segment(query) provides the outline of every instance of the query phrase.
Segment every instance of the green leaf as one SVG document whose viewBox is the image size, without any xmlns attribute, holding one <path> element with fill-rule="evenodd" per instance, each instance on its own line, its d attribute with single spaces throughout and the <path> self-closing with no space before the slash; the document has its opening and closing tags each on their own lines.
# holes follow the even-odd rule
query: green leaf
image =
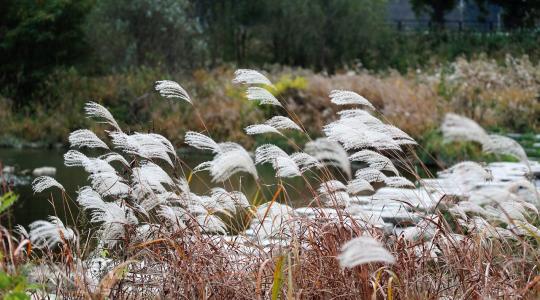
<svg viewBox="0 0 540 300">
<path fill-rule="evenodd" d="M 276 263 L 276 265 L 273 276 L 272 295 L 271 299 L 273 300 L 277 300 L 279 297 L 284 278 L 284 264 L 285 256 L 281 255 L 278 259 Z"/>
<path fill-rule="evenodd" d="M 6 210 L 18 200 L 19 196 L 12 192 L 8 192 L 0 197 L 0 214 L 4 212 Z"/>
</svg>

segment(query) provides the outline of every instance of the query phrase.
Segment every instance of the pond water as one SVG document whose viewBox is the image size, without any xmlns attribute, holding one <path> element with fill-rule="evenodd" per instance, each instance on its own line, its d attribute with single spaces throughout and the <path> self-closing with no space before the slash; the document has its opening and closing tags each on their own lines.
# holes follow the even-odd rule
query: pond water
<svg viewBox="0 0 540 300">
<path fill-rule="evenodd" d="M 76 217 L 78 213 L 77 206 L 74 201 L 77 196 L 76 191 L 81 187 L 90 184 L 87 180 L 88 174 L 80 167 L 66 167 L 63 163 L 63 154 L 68 150 L 62 149 L 24 149 L 0 148 L 0 160 L 4 166 L 15 166 L 17 176 L 5 176 L 8 182 L 20 197 L 11 209 L 12 213 L 6 215 L 1 221 L 3 226 L 11 227 L 15 224 L 27 225 L 36 220 L 46 218 L 50 215 L 57 215 L 64 220 L 71 220 L 69 211 Z M 240 190 L 245 193 L 250 201 L 264 202 L 271 199 L 276 189 L 276 182 L 271 166 L 257 167 L 261 181 L 259 193 L 255 180 L 251 176 L 244 173 L 237 174 L 224 184 L 212 184 L 208 172 L 200 172 L 193 175 L 190 184 L 191 190 L 198 194 L 208 193 L 210 188 L 219 186 L 224 187 L 228 190 Z M 58 169 L 54 178 L 64 186 L 71 199 L 63 200 L 59 191 L 51 189 L 34 195 L 30 184 L 34 178 L 31 174 L 32 169 L 44 166 L 51 166 Z M 287 191 L 287 199 L 295 201 L 295 206 L 308 204 L 313 197 L 313 189 L 308 186 L 316 181 L 313 177 L 307 181 L 302 178 L 293 178 L 282 181 Z M 212 157 L 194 153 L 184 154 L 180 153 L 179 156 L 182 161 L 191 168 Z M 187 166 L 184 170 L 187 177 L 191 171 Z M 282 203 L 285 199 L 279 199 Z"/>
</svg>

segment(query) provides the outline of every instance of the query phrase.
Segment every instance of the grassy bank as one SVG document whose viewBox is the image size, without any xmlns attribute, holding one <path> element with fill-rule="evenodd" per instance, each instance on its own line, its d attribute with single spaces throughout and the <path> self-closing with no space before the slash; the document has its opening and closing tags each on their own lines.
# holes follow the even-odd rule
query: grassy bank
<svg viewBox="0 0 540 300">
<path fill-rule="evenodd" d="M 489 130 L 502 133 L 513 132 L 538 132 L 540 108 L 538 99 L 540 92 L 540 67 L 529 61 L 527 57 L 515 58 L 507 56 L 503 63 L 480 56 L 473 60 L 459 59 L 451 63 L 404 74 L 392 71 L 377 74 L 363 69 L 343 71 L 331 76 L 302 69 L 271 66 L 267 68 L 267 73 L 276 85 L 274 95 L 285 103 L 288 110 L 295 114 L 313 136 L 321 132 L 322 125 L 335 118 L 336 106 L 331 104 L 327 95 L 332 88 L 353 90 L 369 99 L 388 121 L 402 129 L 421 142 L 429 152 L 437 141 L 436 130 L 444 113 L 451 111 L 470 117 Z M 16 145 L 29 142 L 43 145 L 66 144 L 66 137 L 70 131 L 91 125 L 81 114 L 83 104 L 90 99 L 109 107 L 120 122 L 129 131 L 143 131 L 149 128 L 170 138 L 174 145 L 181 146 L 183 135 L 188 127 L 198 131 L 209 130 L 217 140 L 235 139 L 245 146 L 250 146 L 255 142 L 246 137 L 242 129 L 251 124 L 260 122 L 282 108 L 262 108 L 256 106 L 245 98 L 242 89 L 231 84 L 232 68 L 225 66 L 209 71 L 197 70 L 188 75 L 171 74 L 159 69 L 142 68 L 105 76 L 83 76 L 74 69 L 53 73 L 37 96 L 42 104 L 16 110 L 9 99 L 0 98 L 0 125 L 3 129 L 0 139 L 4 145 Z M 193 108 L 175 105 L 172 101 L 158 101 L 158 96 L 153 90 L 152 82 L 162 78 L 176 80 L 192 91 L 192 97 L 198 101 Z M 264 143 L 265 139 L 254 143 Z M 205 126 L 200 122 L 205 119 Z"/>
</svg>

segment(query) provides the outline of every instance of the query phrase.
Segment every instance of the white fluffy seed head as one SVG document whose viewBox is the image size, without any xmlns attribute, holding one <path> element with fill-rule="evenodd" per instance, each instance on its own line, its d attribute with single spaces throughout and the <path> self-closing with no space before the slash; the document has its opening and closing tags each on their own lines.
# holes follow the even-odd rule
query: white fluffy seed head
<svg viewBox="0 0 540 300">
<path fill-rule="evenodd" d="M 241 146 L 235 143 L 222 143 L 216 146 L 218 150 L 212 161 L 203 162 L 193 170 L 196 172 L 205 170 L 209 171 L 214 182 L 223 182 L 236 173 L 241 172 L 246 172 L 252 175 L 256 179 L 258 179 L 258 175 L 253 160 L 247 151 Z"/>
<path fill-rule="evenodd" d="M 489 138 L 487 134 L 482 127 L 472 120 L 468 118 L 451 113 L 446 114 L 441 127 L 443 137 L 446 142 L 457 141 L 475 141 L 484 144 Z"/>
<path fill-rule="evenodd" d="M 49 221 L 39 220 L 34 222 L 29 225 L 30 230 L 29 233 L 30 240 L 33 246 L 37 248 L 43 248 L 45 247 L 52 248 L 56 245 L 61 242 L 63 243 L 69 241 L 74 240 L 76 236 L 73 230 L 65 226 L 59 218 L 53 216 L 49 216 Z"/>
<path fill-rule="evenodd" d="M 277 129 L 290 129 L 294 130 L 303 131 L 301 127 L 292 120 L 289 118 L 282 116 L 275 116 L 265 122 L 265 124 L 273 127 Z"/>
<path fill-rule="evenodd" d="M 56 187 L 60 189 L 61 191 L 65 191 L 65 188 L 57 181 L 53 178 L 48 176 L 40 176 L 35 179 L 32 183 L 32 188 L 34 192 L 35 193 L 39 193 L 43 191 L 52 187 Z"/>
<path fill-rule="evenodd" d="M 259 72 L 254 70 L 248 69 L 239 69 L 235 71 L 234 76 L 233 83 L 237 84 L 258 85 L 256 84 L 272 86 L 272 84 L 269 79 Z"/>
<path fill-rule="evenodd" d="M 282 135 L 282 133 L 274 127 L 266 124 L 253 124 L 255 125 L 250 125 L 245 128 L 245 130 L 246 134 L 251 135 L 262 134 L 269 133 L 273 133 L 277 134 Z"/>
<path fill-rule="evenodd" d="M 220 146 L 214 140 L 207 136 L 203 134 L 191 131 L 188 131 L 185 135 L 185 137 L 184 142 L 190 146 L 202 150 L 210 150 L 215 153 L 217 153 L 221 151 Z"/>
<path fill-rule="evenodd" d="M 69 136 L 69 140 L 71 147 L 76 147 L 83 148 L 81 147 L 95 148 L 99 148 L 110 149 L 101 139 L 99 139 L 95 133 L 87 129 L 81 129 L 72 132 Z"/>
<path fill-rule="evenodd" d="M 521 161 L 528 162 L 528 157 L 525 151 L 521 145 L 516 141 L 508 137 L 503 136 L 494 134 L 490 134 L 488 139 L 483 145 L 483 151 L 489 153 L 508 155 L 513 156 Z"/>
<path fill-rule="evenodd" d="M 282 104 L 278 101 L 276 97 L 272 95 L 269 91 L 264 88 L 258 87 L 249 87 L 246 92 L 246 95 L 249 101 L 259 101 L 259 104 L 267 105 L 282 106 Z"/>
<path fill-rule="evenodd" d="M 330 93 L 331 102 L 338 105 L 359 105 L 366 106 L 372 109 L 374 109 L 373 105 L 365 98 L 355 92 L 343 90 L 332 90 Z"/>
<path fill-rule="evenodd" d="M 347 153 L 339 143 L 331 140 L 327 138 L 319 138 L 315 140 L 306 143 L 304 151 L 316 158 L 322 163 L 326 165 L 333 166 L 340 168 L 347 176 L 349 179 L 352 175 L 351 166 Z"/>
<path fill-rule="evenodd" d="M 155 86 L 155 90 L 159 92 L 162 97 L 169 98 L 177 98 L 188 102 L 192 105 L 192 101 L 189 96 L 185 89 L 180 86 L 177 82 L 168 80 L 164 80 L 160 81 L 156 81 Z"/>
<path fill-rule="evenodd" d="M 93 102 L 88 102 L 85 106 L 85 110 L 87 117 L 97 119 L 104 123 L 108 124 L 115 128 L 115 130 L 120 131 L 122 131 L 120 127 L 110 112 L 103 106 L 97 103 Z"/>
<path fill-rule="evenodd" d="M 380 242 L 369 236 L 361 236 L 351 240 L 342 246 L 341 253 L 338 257 L 341 268 L 352 268 L 356 266 L 368 263 L 380 262 L 392 264 L 395 263 L 395 259 L 388 250 L 385 249 Z"/>
<path fill-rule="evenodd" d="M 258 147 L 255 152 L 255 164 L 271 163 L 273 167 L 276 172 L 276 177 L 292 177 L 301 176 L 301 171 L 297 164 L 290 156 L 277 146 L 270 144 L 266 144 Z"/>
<path fill-rule="evenodd" d="M 383 155 L 374 151 L 365 149 L 367 150 L 362 150 L 355 153 L 348 158 L 352 161 L 361 161 L 367 163 L 369 167 L 382 171 L 388 171 L 392 172 L 397 175 L 400 174 L 396 168 L 393 164 L 390 159 Z"/>
</svg>

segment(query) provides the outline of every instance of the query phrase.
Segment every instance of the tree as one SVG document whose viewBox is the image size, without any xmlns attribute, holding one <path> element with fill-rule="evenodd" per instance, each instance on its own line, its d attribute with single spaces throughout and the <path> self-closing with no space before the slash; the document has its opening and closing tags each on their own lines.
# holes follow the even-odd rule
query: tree
<svg viewBox="0 0 540 300">
<path fill-rule="evenodd" d="M 505 27 L 510 29 L 523 28 L 534 28 L 540 20 L 540 0 L 475 0 L 480 7 L 484 7 L 488 4 L 494 4 L 500 6 L 503 11 L 502 16 Z"/>
<path fill-rule="evenodd" d="M 43 1 L 21 0 L 3 0 L 0 9 L 0 83 L 3 88 L 3 93 L 16 99 L 17 106 L 21 106 L 32 92 L 53 69 L 60 66 L 72 65 L 84 59 L 87 50 L 82 29 L 84 18 L 91 5 L 90 0 L 73 1 L 69 0 L 53 0 Z"/>
<path fill-rule="evenodd" d="M 95 7 L 89 16 L 85 32 L 89 42 L 93 46 L 95 57 L 104 71 L 123 69 L 134 66 L 161 66 L 168 70 L 174 70 L 187 67 L 194 67 L 205 48 L 198 44 L 200 35 L 190 2 L 186 0 L 163 0 L 159 1 L 149 0 L 97 0 Z"/>
<path fill-rule="evenodd" d="M 444 26 L 445 17 L 446 13 L 454 9 L 456 5 L 456 0 L 411 0 L 410 2 L 414 11 L 418 15 L 425 13 L 429 14 L 432 22 L 433 22 L 440 27 Z"/>
</svg>

